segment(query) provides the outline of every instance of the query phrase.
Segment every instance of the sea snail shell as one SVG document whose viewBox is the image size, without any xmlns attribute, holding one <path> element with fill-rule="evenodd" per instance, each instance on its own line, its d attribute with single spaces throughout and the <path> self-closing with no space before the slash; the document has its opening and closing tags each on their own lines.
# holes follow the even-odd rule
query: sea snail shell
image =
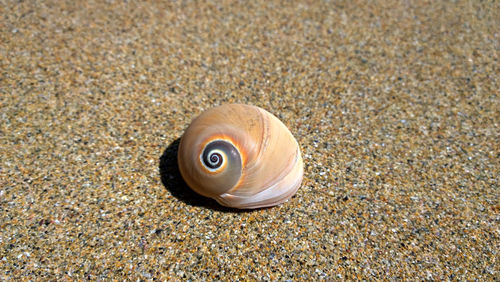
<svg viewBox="0 0 500 282">
<path fill-rule="evenodd" d="M 188 185 L 197 193 L 214 199 L 223 206 L 245 209 L 250 209 L 273 206 L 283 203 L 295 194 L 301 183 L 303 175 L 303 163 L 298 143 L 283 123 L 272 114 L 258 107 L 239 104 L 227 104 L 207 110 L 193 120 L 181 138 L 178 151 L 178 163 L 181 174 Z"/>
</svg>

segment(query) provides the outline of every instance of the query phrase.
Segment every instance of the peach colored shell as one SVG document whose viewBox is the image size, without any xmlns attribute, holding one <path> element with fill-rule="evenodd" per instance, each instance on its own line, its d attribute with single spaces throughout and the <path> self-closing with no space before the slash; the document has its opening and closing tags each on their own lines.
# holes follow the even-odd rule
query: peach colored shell
<svg viewBox="0 0 500 282">
<path fill-rule="evenodd" d="M 298 143 L 283 123 L 272 114 L 258 107 L 240 104 L 227 104 L 207 110 L 194 119 L 181 138 L 178 153 L 178 163 L 181 174 L 188 185 L 196 192 L 204 196 L 213 198 L 222 205 L 242 209 L 249 209 L 273 206 L 283 203 L 295 194 L 301 183 L 303 175 L 303 163 Z"/>
</svg>

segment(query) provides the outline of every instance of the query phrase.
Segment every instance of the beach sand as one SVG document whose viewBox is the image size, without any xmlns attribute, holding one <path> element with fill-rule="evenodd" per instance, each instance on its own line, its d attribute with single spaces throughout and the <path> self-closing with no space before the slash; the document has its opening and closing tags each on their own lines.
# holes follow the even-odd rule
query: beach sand
<svg viewBox="0 0 500 282">
<path fill-rule="evenodd" d="M 369 279 L 494 280 L 499 278 L 499 121 L 499 47 L 500 3 L 496 1 L 322 1 L 1 1 L 0 12 L 0 279 L 83 280 L 135 279 L 188 280 L 318 280 Z M 280 118 L 298 140 L 304 159 L 304 180 L 296 195 L 278 207 L 241 212 L 223 207 L 190 191 L 179 175 L 175 157 L 180 137 L 193 118 L 208 108 L 226 103 L 242 103 L 260 106 Z"/>
</svg>

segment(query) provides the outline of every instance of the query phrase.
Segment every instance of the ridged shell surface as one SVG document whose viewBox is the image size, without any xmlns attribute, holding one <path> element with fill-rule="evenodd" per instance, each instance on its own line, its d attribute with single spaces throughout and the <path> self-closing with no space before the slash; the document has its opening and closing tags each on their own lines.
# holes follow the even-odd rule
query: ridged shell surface
<svg viewBox="0 0 500 282">
<path fill-rule="evenodd" d="M 283 123 L 272 114 L 258 107 L 240 104 L 227 104 L 207 110 L 193 120 L 181 138 L 178 153 L 178 163 L 181 174 L 188 185 L 196 192 L 204 196 L 213 198 L 223 206 L 245 209 L 249 209 L 273 206 L 284 202 L 295 194 L 301 183 L 303 175 L 303 164 L 298 143 Z"/>
</svg>

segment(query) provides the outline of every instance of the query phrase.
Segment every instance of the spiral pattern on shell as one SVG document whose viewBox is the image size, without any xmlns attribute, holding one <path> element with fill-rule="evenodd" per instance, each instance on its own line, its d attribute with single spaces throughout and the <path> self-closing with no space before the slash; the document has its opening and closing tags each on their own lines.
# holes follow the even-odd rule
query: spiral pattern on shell
<svg viewBox="0 0 500 282">
<path fill-rule="evenodd" d="M 204 196 L 213 198 L 224 206 L 249 209 L 272 206 L 284 202 L 294 195 L 301 183 L 303 172 L 303 164 L 298 144 L 284 124 L 271 114 L 263 109 L 253 106 L 237 104 L 230 104 L 209 109 L 193 120 L 182 137 L 179 147 L 178 158 L 179 169 L 187 184 L 196 192 Z"/>
</svg>

